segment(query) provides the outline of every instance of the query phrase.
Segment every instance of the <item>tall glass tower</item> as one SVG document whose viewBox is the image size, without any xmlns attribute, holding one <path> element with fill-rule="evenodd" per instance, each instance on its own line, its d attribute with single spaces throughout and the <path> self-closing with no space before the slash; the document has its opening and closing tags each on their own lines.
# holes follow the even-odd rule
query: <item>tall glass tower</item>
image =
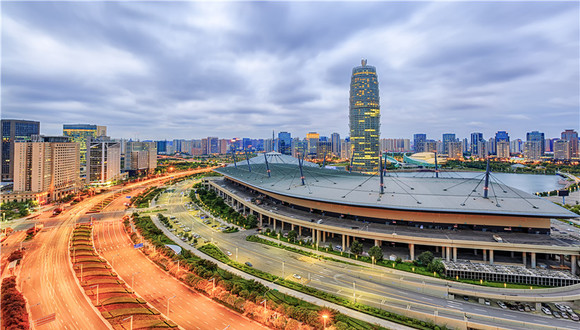
<svg viewBox="0 0 580 330">
<path fill-rule="evenodd" d="M 362 59 L 361 66 L 353 67 L 350 88 L 349 125 L 350 127 L 350 140 L 352 147 L 352 163 L 354 171 L 367 172 L 378 172 L 379 160 L 380 112 L 380 103 L 379 96 L 378 79 L 375 67 L 367 65 L 366 59 Z"/>
</svg>

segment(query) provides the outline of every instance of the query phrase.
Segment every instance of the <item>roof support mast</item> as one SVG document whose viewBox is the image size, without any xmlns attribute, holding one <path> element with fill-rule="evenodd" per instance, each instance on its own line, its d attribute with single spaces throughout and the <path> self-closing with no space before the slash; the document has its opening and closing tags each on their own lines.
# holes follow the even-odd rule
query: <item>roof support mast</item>
<svg viewBox="0 0 580 330">
<path fill-rule="evenodd" d="M 326 164 L 326 150 L 325 150 L 324 154 L 323 158 L 324 156 L 323 165 L 322 167 L 324 168 Z"/>
<path fill-rule="evenodd" d="M 248 166 L 249 172 L 251 172 L 251 166 L 249 160 L 249 158 L 247 150 L 248 149 L 244 149 L 247 162 Z"/>
<path fill-rule="evenodd" d="M 379 155 L 379 162 L 380 180 L 380 193 L 381 195 L 384 194 L 384 187 L 383 174 L 383 170 L 382 157 L 383 156 Z"/>
<path fill-rule="evenodd" d="M 489 158 L 487 156 L 486 171 L 485 175 L 484 192 L 484 198 L 486 199 L 488 198 L 489 182 L 490 166 L 489 162 Z"/>
<path fill-rule="evenodd" d="M 237 169 L 237 166 L 235 152 L 235 147 L 234 149 L 233 144 L 231 149 L 230 147 L 232 154 L 232 156 L 235 168 Z"/>
<path fill-rule="evenodd" d="M 437 159 L 437 153 L 435 150 L 434 154 L 435 170 L 435 175 L 437 179 L 439 177 L 439 173 Z"/>
<path fill-rule="evenodd" d="M 305 185 L 304 180 L 303 168 L 304 154 L 302 158 L 300 158 L 300 155 L 298 159 L 300 172 L 301 180 L 302 185 Z"/>
<path fill-rule="evenodd" d="M 265 152 L 264 154 L 265 162 L 268 176 L 270 179 L 271 175 L 268 162 L 267 157 Z"/>
</svg>

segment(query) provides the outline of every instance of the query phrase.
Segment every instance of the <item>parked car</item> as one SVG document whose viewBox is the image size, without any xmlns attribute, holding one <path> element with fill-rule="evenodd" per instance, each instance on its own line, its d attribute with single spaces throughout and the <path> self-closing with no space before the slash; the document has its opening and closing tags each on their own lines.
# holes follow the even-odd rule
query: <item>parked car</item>
<svg viewBox="0 0 580 330">
<path fill-rule="evenodd" d="M 225 252 L 227 256 L 231 256 L 233 254 L 229 251 L 227 251 Z"/>
<path fill-rule="evenodd" d="M 570 319 L 576 321 L 580 321 L 580 317 L 576 314 L 574 313 L 570 313 Z"/>
<path fill-rule="evenodd" d="M 497 304 L 500 308 L 505 309 L 508 307 L 501 301 L 497 301 Z"/>
<path fill-rule="evenodd" d="M 301 276 L 297 274 L 293 274 L 293 277 L 299 280 L 301 279 Z"/>
<path fill-rule="evenodd" d="M 485 305 L 490 306 L 491 304 L 489 300 L 485 299 L 484 302 Z"/>
<path fill-rule="evenodd" d="M 561 314 L 557 311 L 553 311 L 552 314 L 554 317 L 560 319 L 558 318 L 562 318 Z"/>
<path fill-rule="evenodd" d="M 555 305 L 555 306 L 559 311 L 566 312 L 566 310 L 565 306 L 558 303 L 553 304 Z"/>
<path fill-rule="evenodd" d="M 253 265 L 248 261 L 244 263 L 246 264 L 245 265 L 249 267 L 253 267 Z"/>
<path fill-rule="evenodd" d="M 547 315 L 552 315 L 552 314 L 551 310 L 545 307 L 541 307 L 543 308 L 541 309 L 543 313 L 545 313 Z"/>
<path fill-rule="evenodd" d="M 570 314 L 575 314 L 572 308 L 571 307 L 566 305 L 567 306 L 564 306 L 566 310 L 566 312 L 568 312 Z"/>
</svg>

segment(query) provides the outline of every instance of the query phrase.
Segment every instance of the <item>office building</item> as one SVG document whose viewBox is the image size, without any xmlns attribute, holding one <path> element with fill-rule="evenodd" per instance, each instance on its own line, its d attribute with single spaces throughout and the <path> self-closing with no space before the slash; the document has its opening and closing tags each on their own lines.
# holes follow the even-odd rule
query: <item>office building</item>
<svg viewBox="0 0 580 330">
<path fill-rule="evenodd" d="M 569 142 L 569 154 L 570 158 L 574 158 L 579 157 L 579 145 L 578 134 L 575 130 L 569 129 L 568 129 L 561 133 L 561 139 Z"/>
<path fill-rule="evenodd" d="M 338 133 L 332 133 L 331 136 L 332 150 L 332 154 L 337 157 L 340 157 L 341 151 L 341 143 L 340 134 Z"/>
<path fill-rule="evenodd" d="M 438 145 L 437 141 L 430 139 L 428 140 L 426 140 L 423 144 L 423 152 L 434 152 L 432 153 L 438 152 L 438 150 L 437 145 Z M 441 152 L 438 153 L 441 154 Z"/>
<path fill-rule="evenodd" d="M 124 166 L 124 170 L 130 172 L 132 176 L 138 173 L 136 172 L 152 172 L 157 166 L 157 144 L 153 142 L 128 141 L 126 146 Z"/>
<path fill-rule="evenodd" d="M 447 147 L 448 153 L 447 152 L 448 158 L 455 159 L 461 159 L 463 158 L 462 147 L 462 143 L 457 141 L 452 141 L 447 143 Z"/>
<path fill-rule="evenodd" d="M 477 154 L 474 156 L 477 156 L 479 158 L 487 158 L 487 157 L 489 154 L 489 143 L 483 139 L 482 139 L 477 142 Z"/>
<path fill-rule="evenodd" d="M 80 178 L 80 160 L 79 145 L 65 137 L 53 137 L 35 136 L 32 141 L 14 143 L 14 193 L 28 192 L 37 193 L 39 202 L 50 202 L 59 200 L 70 194 L 75 194 L 81 189 Z"/>
<path fill-rule="evenodd" d="M 352 148 L 349 137 L 348 137 L 344 139 L 341 139 L 341 151 L 340 158 L 343 159 L 349 159 L 351 158 L 351 154 Z"/>
<path fill-rule="evenodd" d="M 86 166 L 86 183 L 101 185 L 110 184 L 114 181 L 120 179 L 121 175 L 121 144 L 105 136 L 101 136 L 97 138 L 88 137 L 87 141 Z M 131 144 L 136 142 L 127 142 L 127 149 L 129 149 Z M 148 142 L 150 143 L 156 146 L 156 142 Z M 129 150 L 125 151 L 127 155 Z M 156 149 L 155 151 L 155 158 L 156 156 Z"/>
<path fill-rule="evenodd" d="M 332 145 L 331 141 L 318 141 L 317 146 L 317 156 L 316 154 L 317 159 L 323 159 L 327 158 L 328 159 L 332 157 Z"/>
<path fill-rule="evenodd" d="M 510 141 L 510 154 L 522 154 L 523 152 L 523 141 L 520 139 L 515 139 Z"/>
<path fill-rule="evenodd" d="M 545 138 L 544 133 L 542 133 L 537 131 L 533 131 L 531 132 L 527 132 L 526 135 L 526 142 L 537 142 L 537 143 L 540 147 L 540 157 L 544 155 L 546 149 L 545 146 Z"/>
<path fill-rule="evenodd" d="M 506 141 L 502 140 L 501 140 L 496 143 L 496 155 L 498 158 L 502 158 L 506 159 L 510 157 L 510 143 Z"/>
<path fill-rule="evenodd" d="M 554 155 L 554 159 L 557 160 L 570 160 L 571 156 L 571 152 L 570 143 L 568 140 L 561 139 L 557 139 L 559 140 L 554 141 L 553 145 Z"/>
<path fill-rule="evenodd" d="M 484 133 L 477 132 L 473 132 L 475 133 L 471 133 L 471 141 L 470 146 L 471 146 L 470 150 L 472 155 L 479 155 L 479 148 L 478 150 L 479 143 L 480 141 L 484 141 L 483 134 Z"/>
<path fill-rule="evenodd" d="M 456 135 L 453 133 L 446 133 L 442 135 L 443 150 L 441 150 L 443 154 L 449 154 L 449 147 L 448 143 L 451 142 L 455 142 L 456 140 Z"/>
<path fill-rule="evenodd" d="M 527 160 L 532 161 L 536 161 L 540 160 L 543 154 L 542 151 L 543 147 L 543 143 L 542 143 L 538 141 L 526 141 L 524 144 L 524 159 Z"/>
<path fill-rule="evenodd" d="M 106 136 L 106 126 L 102 126 L 87 124 L 63 124 L 63 135 L 66 136 L 71 137 L 72 142 L 76 142 L 79 143 L 80 149 L 80 157 L 81 175 L 84 175 L 86 168 L 86 163 L 87 141 L 90 138 L 96 138 L 100 136 Z"/>
<path fill-rule="evenodd" d="M 17 141 L 31 141 L 32 136 L 40 134 L 40 122 L 36 121 L 21 120 L 5 119 L 1 119 L 1 134 L 2 138 L 1 151 L 1 181 L 12 181 L 14 177 L 14 143 Z"/>
<path fill-rule="evenodd" d="M 314 132 L 309 132 L 306 137 L 307 147 L 307 152 L 310 157 L 316 157 L 317 151 L 317 146 L 319 139 L 320 141 L 320 136 L 318 133 Z"/>
<path fill-rule="evenodd" d="M 291 133 L 287 132 L 279 132 L 278 135 L 278 148 L 277 148 L 279 153 L 287 155 L 291 155 L 292 153 L 292 142 Z"/>
<path fill-rule="evenodd" d="M 419 134 L 414 134 L 413 139 L 413 146 L 415 153 L 418 153 L 426 151 L 424 149 L 425 145 L 424 144 L 426 141 L 426 134 L 422 133 L 417 133 Z"/>
<path fill-rule="evenodd" d="M 352 73 L 350 88 L 349 123 L 350 133 L 350 141 L 353 147 L 352 162 L 354 171 L 367 172 L 374 172 L 378 170 L 379 160 L 380 112 L 380 104 L 378 79 L 375 67 L 367 65 L 366 59 L 363 59 L 360 66 L 353 68 Z"/>
<path fill-rule="evenodd" d="M 409 139 L 381 139 L 380 142 L 380 149 L 381 151 L 392 152 L 411 152 L 410 141 Z"/>
</svg>

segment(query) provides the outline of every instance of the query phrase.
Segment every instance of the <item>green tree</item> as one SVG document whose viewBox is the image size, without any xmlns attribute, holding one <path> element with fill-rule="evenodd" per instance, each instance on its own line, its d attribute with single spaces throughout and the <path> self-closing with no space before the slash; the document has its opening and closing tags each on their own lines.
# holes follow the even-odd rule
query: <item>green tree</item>
<svg viewBox="0 0 580 330">
<path fill-rule="evenodd" d="M 435 259 L 431 261 L 427 267 L 429 271 L 434 272 L 438 272 L 436 273 L 442 274 L 445 270 L 444 264 L 439 259 Z"/>
<path fill-rule="evenodd" d="M 350 250 L 353 254 L 360 255 L 363 251 L 363 244 L 360 242 L 356 240 L 355 239 L 352 243 Z"/>
<path fill-rule="evenodd" d="M 434 257 L 431 251 L 425 251 L 418 256 L 417 260 L 419 264 L 423 266 L 427 266 L 433 261 Z"/>
<path fill-rule="evenodd" d="M 287 237 L 289 241 L 295 242 L 295 241 L 297 237 L 297 232 L 294 230 L 292 230 L 288 232 L 288 237 Z"/>
<path fill-rule="evenodd" d="M 369 256 L 374 257 L 374 260 L 377 262 L 383 260 L 383 253 L 382 249 L 378 246 L 374 246 L 370 248 L 368 252 Z"/>
</svg>

